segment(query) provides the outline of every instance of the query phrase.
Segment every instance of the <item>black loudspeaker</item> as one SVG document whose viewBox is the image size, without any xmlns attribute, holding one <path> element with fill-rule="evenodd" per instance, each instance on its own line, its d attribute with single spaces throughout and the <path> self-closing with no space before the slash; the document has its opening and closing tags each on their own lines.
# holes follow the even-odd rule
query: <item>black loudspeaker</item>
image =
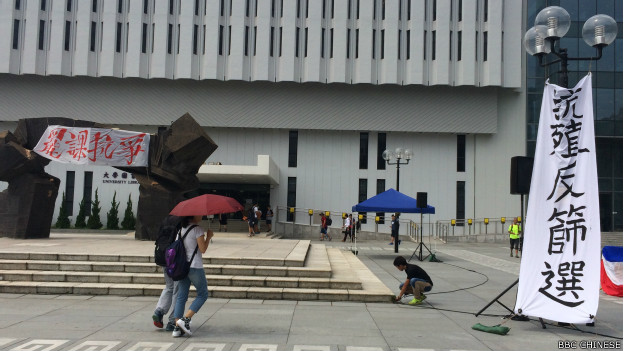
<svg viewBox="0 0 624 351">
<path fill-rule="evenodd" d="M 517 156 L 511 158 L 510 187 L 510 194 L 529 194 L 530 189 L 533 165 L 534 158 L 530 157 Z"/>
<path fill-rule="evenodd" d="M 427 193 L 425 192 L 417 192 L 417 208 L 427 208 Z"/>
</svg>

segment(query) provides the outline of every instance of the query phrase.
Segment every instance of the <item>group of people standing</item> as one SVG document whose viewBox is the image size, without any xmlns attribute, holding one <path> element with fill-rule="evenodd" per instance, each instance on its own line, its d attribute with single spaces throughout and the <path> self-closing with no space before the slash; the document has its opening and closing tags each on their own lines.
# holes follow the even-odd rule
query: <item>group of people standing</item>
<svg viewBox="0 0 624 351">
<path fill-rule="evenodd" d="M 349 214 L 344 217 L 344 221 L 341 227 L 342 233 L 344 233 L 344 237 L 341 242 L 345 242 L 349 237 L 349 240 L 353 242 L 355 239 L 355 228 L 357 224 L 353 222 L 352 214 Z M 326 215 L 324 211 L 318 215 L 321 217 L 320 232 L 320 241 L 327 240 L 331 241 L 333 239 L 329 233 L 329 227 L 332 223 L 331 217 Z"/>
<path fill-rule="evenodd" d="M 252 237 L 257 234 L 260 234 L 259 226 L 259 222 L 263 212 L 259 208 L 258 203 L 255 203 L 248 211 L 246 218 L 248 223 L 249 231 L 248 237 Z M 267 206 L 265 218 L 265 223 L 267 227 L 267 232 L 271 233 L 272 229 L 272 219 L 274 214 L 270 206 Z"/>
</svg>

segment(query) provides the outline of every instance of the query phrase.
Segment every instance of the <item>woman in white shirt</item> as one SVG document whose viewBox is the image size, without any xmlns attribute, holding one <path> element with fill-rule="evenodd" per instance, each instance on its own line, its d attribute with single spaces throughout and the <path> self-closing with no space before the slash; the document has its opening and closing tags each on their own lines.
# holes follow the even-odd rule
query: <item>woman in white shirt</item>
<svg viewBox="0 0 624 351">
<path fill-rule="evenodd" d="M 192 335 L 190 327 L 192 317 L 203 305 L 208 297 L 207 282 L 205 272 L 203 267 L 202 254 L 205 253 L 214 234 L 211 230 L 207 230 L 206 236 L 200 227 L 196 226 L 189 231 L 184 240 L 184 244 L 188 263 L 193 256 L 188 276 L 178 282 L 179 289 L 175 306 L 174 315 L 176 319 L 176 326 L 173 332 L 172 337 L 178 337 L 185 334 Z M 202 216 L 190 216 L 182 218 L 182 235 L 187 232 L 190 226 L 198 224 L 201 220 Z M 182 316 L 188 298 L 191 282 L 197 291 L 197 296 L 191 304 L 188 311 Z M 197 251 L 193 257 L 196 247 Z"/>
</svg>

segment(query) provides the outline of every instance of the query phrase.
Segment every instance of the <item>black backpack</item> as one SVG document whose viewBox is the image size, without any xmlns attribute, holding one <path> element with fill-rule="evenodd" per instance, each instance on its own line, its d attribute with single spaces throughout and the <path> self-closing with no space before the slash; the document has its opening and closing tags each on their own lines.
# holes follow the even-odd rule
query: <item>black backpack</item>
<svg viewBox="0 0 624 351">
<path fill-rule="evenodd" d="M 331 226 L 332 225 L 332 221 L 331 217 L 328 216 L 326 219 L 326 224 L 327 226 Z"/>
<path fill-rule="evenodd" d="M 173 216 L 168 216 L 163 222 L 159 228 L 158 236 L 155 242 L 155 253 L 154 251 L 155 262 L 157 265 L 165 267 L 166 265 L 165 252 L 168 247 L 175 241 L 177 234 L 181 227 L 181 217 Z"/>
</svg>

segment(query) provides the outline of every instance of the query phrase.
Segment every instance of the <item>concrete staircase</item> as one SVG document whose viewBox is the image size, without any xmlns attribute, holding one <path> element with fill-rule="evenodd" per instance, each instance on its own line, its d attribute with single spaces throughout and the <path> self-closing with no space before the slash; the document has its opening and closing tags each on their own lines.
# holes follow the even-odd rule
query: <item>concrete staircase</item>
<svg viewBox="0 0 624 351">
<path fill-rule="evenodd" d="M 375 302 L 390 302 L 393 295 L 391 291 L 350 252 L 328 247 L 321 244 L 312 244 L 307 240 L 301 240 L 283 250 L 272 245 L 275 252 L 274 257 L 267 257 L 267 243 L 277 243 L 283 241 L 255 239 L 257 253 L 247 246 L 248 257 L 235 256 L 241 251 L 231 246 L 229 254 L 226 246 L 221 250 L 222 256 L 205 256 L 203 260 L 211 296 L 217 298 L 308 300 Z M 124 296 L 159 296 L 164 286 L 163 269 L 153 263 L 153 254 L 106 254 L 4 251 L 0 248 L 0 293 L 39 294 L 115 295 Z M 192 287 L 191 295 L 195 295 Z"/>
</svg>

